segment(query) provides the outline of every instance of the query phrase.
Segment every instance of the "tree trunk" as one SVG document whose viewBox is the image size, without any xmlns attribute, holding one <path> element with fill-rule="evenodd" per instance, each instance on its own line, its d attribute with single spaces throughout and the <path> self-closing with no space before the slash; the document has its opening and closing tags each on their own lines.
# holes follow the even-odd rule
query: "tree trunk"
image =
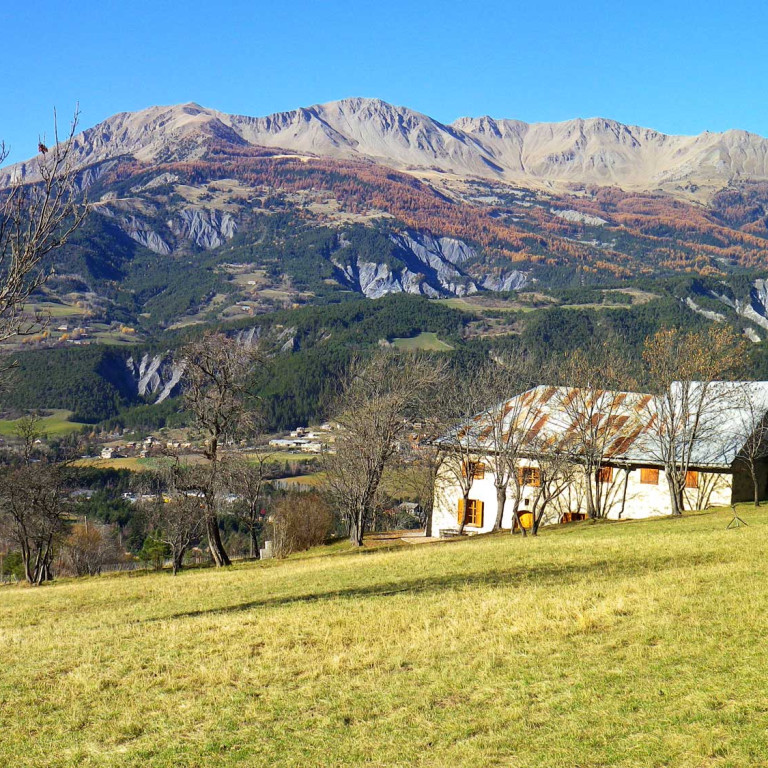
<svg viewBox="0 0 768 768">
<path fill-rule="evenodd" d="M 753 499 L 755 508 L 760 506 L 759 491 L 759 484 L 756 470 L 754 466 L 750 465 L 749 468 L 750 475 L 753 485 Z"/>
<path fill-rule="evenodd" d="M 506 497 L 507 485 L 502 486 L 496 486 L 497 504 L 497 510 L 496 517 L 493 528 L 493 531 L 501 530 L 504 510 L 506 501 Z"/>
<path fill-rule="evenodd" d="M 683 491 L 678 488 L 676 481 L 672 473 L 667 472 L 668 488 L 669 488 L 672 511 L 672 516 L 678 516 L 682 515 L 683 505 Z"/>
<path fill-rule="evenodd" d="M 250 559 L 260 559 L 260 556 L 258 544 L 258 537 L 255 528 L 250 529 Z"/>
<path fill-rule="evenodd" d="M 625 468 L 625 478 L 622 497 L 622 502 L 621 509 L 618 515 L 618 519 L 621 519 L 623 515 L 625 510 L 627 491 L 628 485 L 628 481 L 630 470 L 629 468 Z"/>
<path fill-rule="evenodd" d="M 208 514 L 206 518 L 206 529 L 208 538 L 209 548 L 215 564 L 218 568 L 231 565 L 231 561 L 223 545 L 220 534 L 218 517 L 214 514 Z"/>
<path fill-rule="evenodd" d="M 593 519 L 597 516 L 596 513 L 593 488 L 592 481 L 593 483 L 593 473 L 591 470 L 585 469 L 586 489 L 587 511 L 587 516 L 589 519 Z"/>
<path fill-rule="evenodd" d="M 356 511 L 353 516 L 350 523 L 350 541 L 354 546 L 361 547 L 363 546 L 363 516 L 361 511 Z"/>
<path fill-rule="evenodd" d="M 463 514 L 459 526 L 458 531 L 458 535 L 463 535 L 464 529 L 466 523 L 467 517 L 469 491 L 468 489 L 463 496 Z"/>
<path fill-rule="evenodd" d="M 515 498 L 512 515 L 512 523 L 510 529 L 510 533 L 514 534 L 516 527 L 520 532 L 523 537 L 527 537 L 527 532 L 521 522 L 519 515 L 519 491 L 518 494 Z"/>
<path fill-rule="evenodd" d="M 433 519 L 433 506 L 434 505 L 430 504 L 427 511 L 425 522 L 425 537 L 432 537 Z"/>
</svg>

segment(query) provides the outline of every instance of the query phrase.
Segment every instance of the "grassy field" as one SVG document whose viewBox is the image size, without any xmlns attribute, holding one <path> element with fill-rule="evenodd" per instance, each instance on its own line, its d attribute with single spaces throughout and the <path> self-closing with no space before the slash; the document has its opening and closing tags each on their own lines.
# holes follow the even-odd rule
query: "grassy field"
<svg viewBox="0 0 768 768">
<path fill-rule="evenodd" d="M 395 338 L 392 342 L 396 348 L 409 350 L 448 351 L 454 348 L 445 342 L 441 341 L 434 332 L 422 332 L 415 337 L 403 338 Z"/>
<path fill-rule="evenodd" d="M 237 566 L 229 570 L 105 577 L 65 582 L 39 589 L 12 587 L 0 588 L 0 765 L 25 766 L 512 766 L 516 768 L 765 766 L 768 753 L 768 512 L 743 509 L 749 527 L 726 531 L 730 512 L 710 512 L 673 520 L 563 526 L 530 541 L 504 535 L 348 554 L 338 544 L 328 548 L 337 554 Z"/>
<path fill-rule="evenodd" d="M 80 429 L 84 424 L 73 422 L 68 420 L 73 412 L 66 410 L 51 410 L 50 415 L 43 418 L 39 424 L 39 429 L 49 437 L 54 437 L 63 435 Z M 0 435 L 5 436 L 13 436 L 19 420 L 0 419 Z"/>
<path fill-rule="evenodd" d="M 163 462 L 168 463 L 170 460 L 160 458 L 146 457 L 118 457 L 110 459 L 105 459 L 97 457 L 76 459 L 73 463 L 74 466 L 91 467 L 102 469 L 126 469 L 135 472 L 156 470 L 162 466 Z"/>
<path fill-rule="evenodd" d="M 154 470 L 170 460 L 159 457 L 118 457 L 110 459 L 105 459 L 97 457 L 78 459 L 73 463 L 77 466 L 87 466 L 100 468 L 125 469 L 133 471 L 141 471 Z M 275 452 L 268 455 L 267 464 L 297 463 L 301 464 L 317 458 L 317 454 L 312 454 L 285 452 Z M 180 461 L 185 464 L 197 464 L 205 461 L 200 454 L 187 454 L 180 457 Z M 244 454 L 245 458 L 255 461 L 258 454 Z M 0 420 L 0 429 L 3 424 Z"/>
</svg>

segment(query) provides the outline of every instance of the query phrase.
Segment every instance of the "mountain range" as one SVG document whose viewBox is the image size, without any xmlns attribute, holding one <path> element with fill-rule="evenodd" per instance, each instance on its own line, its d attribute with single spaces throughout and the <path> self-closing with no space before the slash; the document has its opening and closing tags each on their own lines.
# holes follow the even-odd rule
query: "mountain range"
<svg viewBox="0 0 768 768">
<path fill-rule="evenodd" d="M 531 292 L 589 287 L 645 289 L 654 281 L 682 274 L 724 282 L 706 290 L 724 296 L 738 280 L 747 285 L 768 277 L 768 140 L 741 130 L 677 137 L 600 118 L 533 124 L 487 117 L 459 119 L 449 126 L 423 114 L 376 99 L 353 98 L 261 117 L 224 114 L 192 103 L 120 113 L 74 137 L 80 184 L 92 210 L 85 226 L 57 256 L 56 273 L 38 303 L 75 319 L 79 336 L 127 340 L 119 327 L 147 337 L 172 326 L 228 320 L 287 306 L 333 302 L 358 294 L 371 298 L 401 292 L 436 298 L 466 297 L 485 292 Z M 15 180 L 36 182 L 36 158 L 0 169 L 0 189 Z M 65 325 L 39 343 L 57 344 L 73 330 Z M 703 297 L 680 296 L 700 308 Z"/>
<path fill-rule="evenodd" d="M 576 119 L 555 123 L 533 123 L 487 117 L 463 117 L 448 125 L 426 115 L 376 99 L 352 98 L 260 117 L 225 114 L 193 103 L 117 114 L 78 136 L 78 157 L 85 166 L 128 155 L 145 164 L 201 159 L 213 143 L 284 149 L 294 153 L 346 160 L 367 160 L 418 174 L 444 174 L 457 177 L 474 177 L 539 188 L 566 190 L 579 185 L 615 185 L 627 190 L 662 191 L 687 198 L 706 199 L 719 189 L 741 180 L 768 181 L 768 139 L 740 130 L 685 136 L 671 135 L 602 118 Z M 0 184 L 16 173 L 27 174 L 34 165 L 28 162 L 4 169 Z"/>
</svg>

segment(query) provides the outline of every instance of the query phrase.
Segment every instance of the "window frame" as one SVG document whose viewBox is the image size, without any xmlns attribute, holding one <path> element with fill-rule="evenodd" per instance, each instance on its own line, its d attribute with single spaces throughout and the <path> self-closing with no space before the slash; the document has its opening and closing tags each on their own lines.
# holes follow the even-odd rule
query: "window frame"
<svg viewBox="0 0 768 768">
<path fill-rule="evenodd" d="M 531 487 L 541 487 L 541 473 L 539 467 L 528 465 L 518 467 L 518 481 L 520 486 Z"/>
</svg>

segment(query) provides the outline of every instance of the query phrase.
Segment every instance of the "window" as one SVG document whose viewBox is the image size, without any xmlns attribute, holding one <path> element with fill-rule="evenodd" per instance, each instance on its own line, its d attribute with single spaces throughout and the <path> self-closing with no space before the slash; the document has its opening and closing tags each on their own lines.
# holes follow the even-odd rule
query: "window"
<svg viewBox="0 0 768 768">
<path fill-rule="evenodd" d="M 482 527 L 483 521 L 483 502 L 478 500 L 470 499 L 467 502 L 466 525 L 477 527 Z M 464 499 L 459 499 L 458 505 L 457 520 L 460 525 L 464 516 Z"/>
<path fill-rule="evenodd" d="M 539 487 L 541 483 L 540 472 L 539 467 L 518 467 L 518 477 L 520 485 L 526 486 Z"/>
<path fill-rule="evenodd" d="M 612 481 L 613 473 L 613 468 L 609 466 L 603 466 L 598 469 L 597 474 L 597 478 L 598 482 L 605 483 L 609 483 Z"/>
<path fill-rule="evenodd" d="M 685 488 L 698 488 L 698 471 L 686 471 Z"/>
<path fill-rule="evenodd" d="M 640 473 L 640 482 L 643 484 L 647 484 L 658 485 L 659 479 L 659 470 L 652 468 L 641 468 Z"/>
<path fill-rule="evenodd" d="M 467 478 L 468 474 L 467 467 L 469 466 L 471 473 L 472 479 L 484 479 L 485 469 L 485 464 L 481 462 L 473 462 L 463 462 L 462 467 L 462 476 Z"/>
</svg>

